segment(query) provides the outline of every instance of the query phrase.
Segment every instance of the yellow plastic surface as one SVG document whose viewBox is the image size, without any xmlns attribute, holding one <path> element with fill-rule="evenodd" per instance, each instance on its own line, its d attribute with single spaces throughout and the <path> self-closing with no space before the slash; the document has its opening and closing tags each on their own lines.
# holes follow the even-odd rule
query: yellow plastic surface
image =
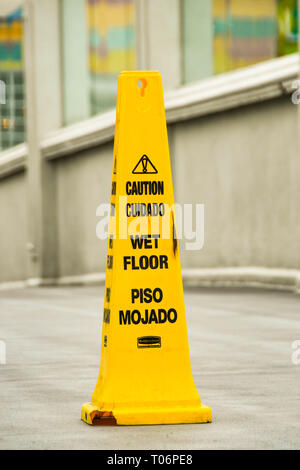
<svg viewBox="0 0 300 470">
<path fill-rule="evenodd" d="M 107 423 L 123 425 L 211 422 L 211 409 L 202 405 L 192 377 L 190 362 L 178 242 L 174 236 L 176 232 L 174 212 L 167 216 L 167 207 L 174 205 L 170 162 L 161 77 L 158 72 L 137 72 L 122 72 L 119 77 L 112 183 L 111 203 L 112 207 L 109 227 L 110 235 L 108 247 L 100 372 L 91 403 L 83 404 L 81 418 L 89 424 L 103 424 Z M 154 207 L 164 207 L 165 215 L 134 217 L 135 203 L 143 203 L 152 211 Z M 126 238 L 126 230 L 132 231 L 137 219 L 142 222 L 139 227 L 142 237 Z M 162 238 L 163 223 L 167 223 L 171 236 L 167 239 Z"/>
</svg>

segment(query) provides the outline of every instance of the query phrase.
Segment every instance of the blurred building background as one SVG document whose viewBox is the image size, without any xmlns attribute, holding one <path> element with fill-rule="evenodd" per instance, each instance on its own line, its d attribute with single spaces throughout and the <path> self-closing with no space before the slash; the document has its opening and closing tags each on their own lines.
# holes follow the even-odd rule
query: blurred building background
<svg viewBox="0 0 300 470">
<path fill-rule="evenodd" d="M 96 238 L 96 208 L 100 203 L 109 201 L 111 178 L 117 77 L 121 70 L 152 69 L 159 70 L 163 78 L 175 196 L 177 203 L 205 203 L 205 246 L 199 252 L 180 250 L 185 280 L 196 283 L 264 285 L 292 290 L 300 289 L 300 203 L 299 113 L 291 98 L 299 73 L 297 0 L 0 0 L 0 85 L 5 87 L 5 102 L 0 105 L 0 285 L 91 282 L 104 279 L 107 243 Z"/>
</svg>

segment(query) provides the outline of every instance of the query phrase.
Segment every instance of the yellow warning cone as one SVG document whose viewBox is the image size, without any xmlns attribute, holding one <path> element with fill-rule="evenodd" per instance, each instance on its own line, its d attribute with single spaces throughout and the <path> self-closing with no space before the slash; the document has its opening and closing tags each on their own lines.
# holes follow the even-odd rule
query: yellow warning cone
<svg viewBox="0 0 300 470">
<path fill-rule="evenodd" d="M 179 252 L 176 235 L 173 192 L 161 78 L 158 72 L 149 71 L 141 72 L 122 72 L 119 77 L 116 122 L 107 262 L 100 371 L 98 380 L 91 402 L 82 406 L 81 419 L 90 424 L 110 424 L 129 425 L 175 423 L 198 423 L 211 421 L 211 408 L 202 405 L 192 377 L 189 352 Z"/>
</svg>

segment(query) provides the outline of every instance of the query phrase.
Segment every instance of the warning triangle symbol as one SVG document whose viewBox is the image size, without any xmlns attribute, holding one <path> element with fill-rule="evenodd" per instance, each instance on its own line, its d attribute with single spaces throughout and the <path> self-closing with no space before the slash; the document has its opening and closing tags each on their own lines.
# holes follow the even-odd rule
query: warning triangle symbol
<svg viewBox="0 0 300 470">
<path fill-rule="evenodd" d="M 135 167 L 132 172 L 134 174 L 157 174 L 158 172 L 154 165 L 153 164 L 150 160 L 148 156 L 144 154 L 140 159 Z"/>
</svg>

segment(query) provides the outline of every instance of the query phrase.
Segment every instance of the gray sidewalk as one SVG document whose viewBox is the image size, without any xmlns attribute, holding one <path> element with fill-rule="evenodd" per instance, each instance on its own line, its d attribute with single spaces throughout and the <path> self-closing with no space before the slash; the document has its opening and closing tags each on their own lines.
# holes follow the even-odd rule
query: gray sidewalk
<svg viewBox="0 0 300 470">
<path fill-rule="evenodd" d="M 148 426 L 136 427 L 91 427 L 80 421 L 80 411 L 82 403 L 90 400 L 99 371 L 100 339 L 104 287 L 41 288 L 0 292 L 0 340 L 6 341 L 7 363 L 0 366 L 0 449 L 213 449 L 278 448 L 291 449 L 300 448 L 300 366 L 291 363 L 291 343 L 300 337 L 300 296 L 291 293 L 235 289 L 186 289 L 185 294 L 192 366 L 195 381 L 203 402 L 212 408 L 213 424 Z"/>
</svg>

